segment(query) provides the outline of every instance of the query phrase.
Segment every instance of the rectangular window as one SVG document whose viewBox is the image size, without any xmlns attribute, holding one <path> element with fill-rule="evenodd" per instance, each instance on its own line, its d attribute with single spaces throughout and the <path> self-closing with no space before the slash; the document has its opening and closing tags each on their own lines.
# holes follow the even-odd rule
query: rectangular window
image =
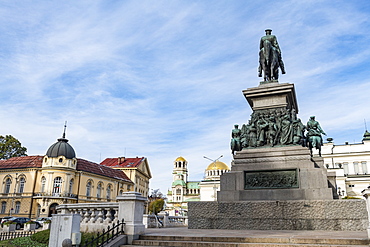
<svg viewBox="0 0 370 247">
<path fill-rule="evenodd" d="M 20 210 L 20 202 L 16 202 L 15 209 L 15 213 L 14 211 L 15 214 L 19 214 Z"/>
<path fill-rule="evenodd" d="M 359 167 L 358 162 L 353 162 L 354 168 L 355 175 L 356 174 L 360 173 L 359 172 Z"/>
<path fill-rule="evenodd" d="M 367 174 L 368 172 L 367 167 L 367 163 L 368 162 L 365 161 L 361 162 L 362 166 L 362 170 L 364 174 Z"/>
<path fill-rule="evenodd" d="M 5 214 L 6 210 L 6 202 L 2 202 L 1 209 L 1 214 Z"/>
<path fill-rule="evenodd" d="M 345 175 L 349 174 L 349 171 L 348 162 L 344 162 L 343 165 L 344 173 Z"/>
</svg>

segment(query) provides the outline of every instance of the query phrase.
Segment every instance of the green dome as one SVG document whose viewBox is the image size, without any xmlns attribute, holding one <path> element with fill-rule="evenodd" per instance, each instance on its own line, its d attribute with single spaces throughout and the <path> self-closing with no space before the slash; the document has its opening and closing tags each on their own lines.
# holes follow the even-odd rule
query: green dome
<svg viewBox="0 0 370 247">
<path fill-rule="evenodd" d="M 184 188 L 186 185 L 186 183 L 182 180 L 177 180 L 173 182 L 172 185 L 173 187 L 179 185 L 183 186 Z"/>
</svg>

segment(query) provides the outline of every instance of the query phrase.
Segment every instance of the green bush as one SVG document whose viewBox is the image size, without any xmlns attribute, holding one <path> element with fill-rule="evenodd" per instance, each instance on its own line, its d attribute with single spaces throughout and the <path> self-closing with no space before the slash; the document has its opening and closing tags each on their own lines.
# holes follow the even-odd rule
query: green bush
<svg viewBox="0 0 370 247">
<path fill-rule="evenodd" d="M 93 237 L 94 239 L 97 235 L 97 233 L 93 232 L 81 232 L 81 244 L 87 242 L 91 241 Z"/>
<path fill-rule="evenodd" d="M 37 242 L 41 244 L 45 244 L 47 245 L 49 243 L 50 229 L 46 229 L 48 230 L 45 230 L 37 232 L 30 237 L 31 240 Z M 91 233 L 81 232 L 81 243 L 84 243 L 85 241 L 89 241 L 97 236 L 97 233 Z M 18 246 L 22 246 L 24 245 L 20 245 Z"/>
<path fill-rule="evenodd" d="M 29 237 L 20 237 L 12 240 L 9 242 L 13 245 L 12 246 L 32 247 L 46 247 L 49 245 L 47 244 L 39 243 L 34 241 Z"/>
<path fill-rule="evenodd" d="M 37 242 L 39 243 L 48 244 L 49 242 L 50 229 L 46 229 L 48 230 L 45 230 L 37 232 L 31 236 L 31 238 L 32 240 Z"/>
<path fill-rule="evenodd" d="M 3 225 L 7 225 L 16 224 L 15 222 L 11 221 L 7 221 L 3 223 Z"/>
</svg>

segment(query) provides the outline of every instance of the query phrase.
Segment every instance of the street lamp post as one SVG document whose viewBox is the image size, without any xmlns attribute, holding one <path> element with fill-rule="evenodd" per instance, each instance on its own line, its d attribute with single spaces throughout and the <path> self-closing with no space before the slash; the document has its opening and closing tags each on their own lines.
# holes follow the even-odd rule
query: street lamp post
<svg viewBox="0 0 370 247">
<path fill-rule="evenodd" d="M 18 180 L 18 173 L 16 173 L 15 178 L 14 191 L 12 201 L 12 207 L 10 211 L 10 216 L 12 216 L 12 213 L 14 209 L 14 204 L 16 193 L 17 184 Z"/>
</svg>

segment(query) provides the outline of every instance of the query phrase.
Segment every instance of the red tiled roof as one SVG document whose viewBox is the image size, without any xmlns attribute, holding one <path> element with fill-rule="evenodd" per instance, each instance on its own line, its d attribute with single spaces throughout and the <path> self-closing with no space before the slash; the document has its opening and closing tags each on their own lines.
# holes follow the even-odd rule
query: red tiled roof
<svg viewBox="0 0 370 247">
<path fill-rule="evenodd" d="M 138 158 L 140 157 L 132 158 L 119 157 L 117 158 L 107 158 L 100 163 L 101 165 L 118 168 L 129 168 L 138 167 L 145 158 L 144 157 Z"/>
<path fill-rule="evenodd" d="M 23 156 L 21 157 L 15 157 L 5 160 L 0 160 L 0 169 L 8 169 L 27 168 L 41 168 L 42 166 L 42 164 L 43 156 Z"/>
<path fill-rule="evenodd" d="M 123 171 L 118 170 L 102 165 L 82 159 L 77 158 L 77 165 L 76 169 L 79 171 L 83 171 L 108 177 L 123 180 L 128 182 L 132 182 Z M 14 157 L 7 160 L 0 160 L 0 169 L 7 169 L 28 168 L 42 168 L 42 161 L 44 156 L 23 156 L 21 157 Z"/>
<path fill-rule="evenodd" d="M 113 169 L 109 167 L 99 164 L 82 159 L 77 158 L 77 165 L 76 169 L 82 171 L 84 171 L 112 178 L 124 180 L 128 182 L 132 182 L 123 171 Z"/>
</svg>

